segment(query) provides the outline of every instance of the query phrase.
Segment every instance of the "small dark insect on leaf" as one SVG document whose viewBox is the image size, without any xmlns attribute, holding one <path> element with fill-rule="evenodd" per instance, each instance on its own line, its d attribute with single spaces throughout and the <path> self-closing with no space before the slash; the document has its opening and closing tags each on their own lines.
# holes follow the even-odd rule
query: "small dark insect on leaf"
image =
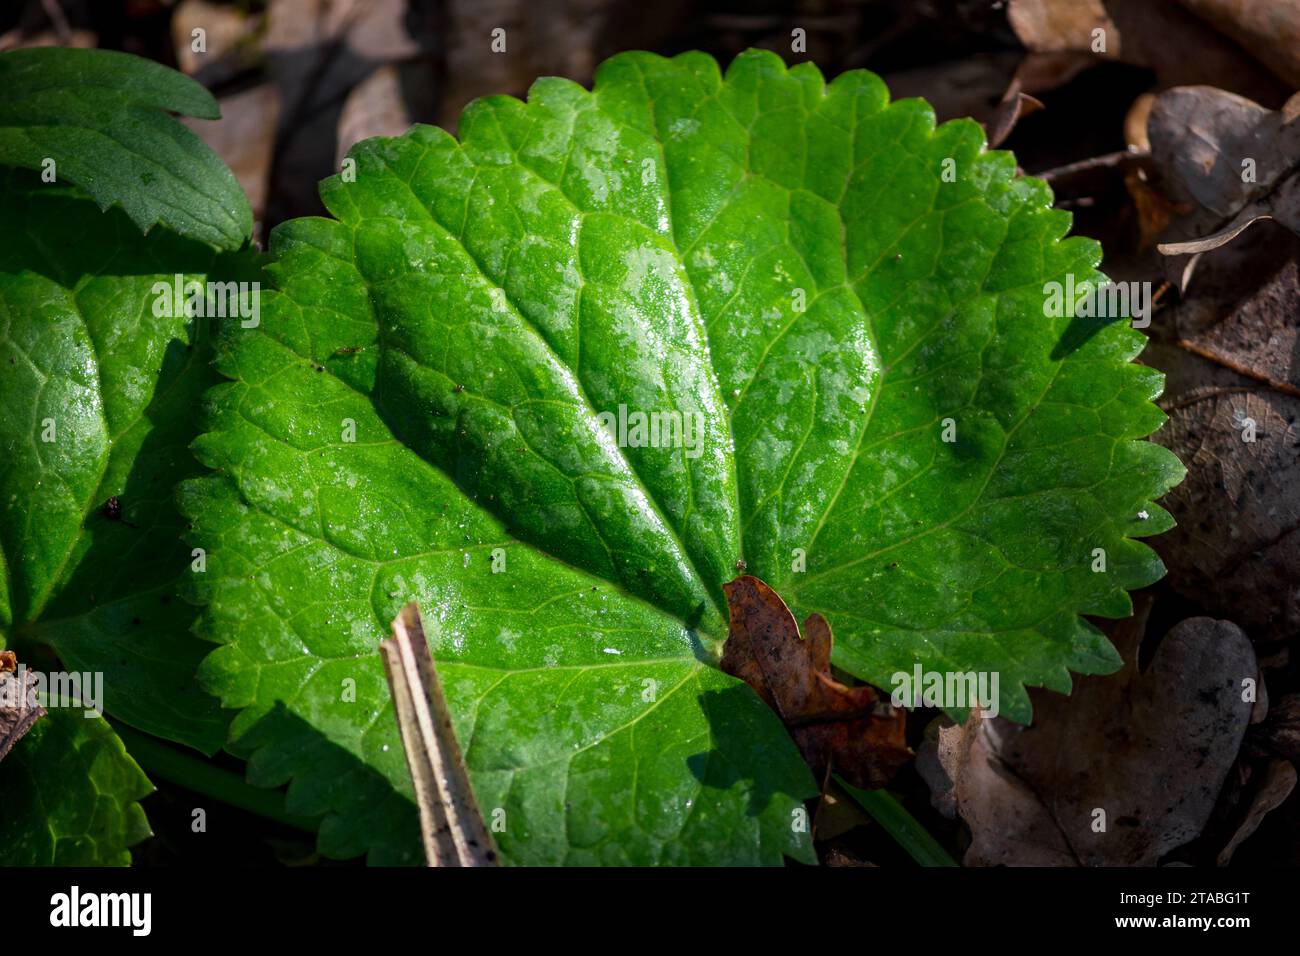
<svg viewBox="0 0 1300 956">
<path fill-rule="evenodd" d="M 747 562 L 743 559 L 738 559 L 735 563 L 735 571 L 742 574 L 747 570 Z"/>
<path fill-rule="evenodd" d="M 123 516 L 123 509 L 121 501 L 118 496 L 110 496 L 100 508 L 100 512 L 106 519 L 116 522 L 120 522 L 126 526 L 134 528 L 138 526 L 131 522 L 125 520 Z"/>
<path fill-rule="evenodd" d="M 458 384 L 454 386 L 453 392 L 460 393 L 464 392 L 465 388 L 464 384 Z"/>
</svg>

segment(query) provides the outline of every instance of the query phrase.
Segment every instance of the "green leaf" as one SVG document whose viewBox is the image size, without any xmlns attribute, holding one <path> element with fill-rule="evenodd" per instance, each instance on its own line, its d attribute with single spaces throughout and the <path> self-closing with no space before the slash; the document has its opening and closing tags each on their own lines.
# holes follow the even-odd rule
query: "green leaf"
<svg viewBox="0 0 1300 956">
<path fill-rule="evenodd" d="M 202 443 L 214 455 L 226 439 L 245 456 L 239 472 L 260 459 L 278 476 L 290 467 L 307 488 L 299 497 L 277 478 L 256 477 L 259 508 L 220 478 L 185 485 L 186 507 L 211 531 L 207 593 L 219 627 L 250 636 L 215 653 L 205 668 L 209 687 L 242 711 L 231 730 L 236 752 L 250 754 L 250 780 L 271 787 L 295 778 L 286 809 L 301 816 L 332 813 L 322 832 L 321 850 L 339 858 L 369 852 L 372 863 L 417 863 L 420 847 L 406 766 L 376 648 L 381 629 L 408 592 L 422 595 L 434 651 L 480 806 L 487 817 L 504 810 L 506 831 L 493 833 L 505 858 L 518 863 L 780 863 L 783 853 L 812 861 L 806 832 L 792 830 L 793 814 L 817 789 L 779 721 L 745 685 L 697 661 L 691 635 L 680 622 L 612 586 L 510 538 L 499 524 L 464 500 L 444 476 L 391 440 L 362 439 L 344 450 L 303 431 L 304 453 L 251 424 L 267 406 L 264 391 L 241 384 L 223 394 L 227 430 Z M 378 435 L 381 424 L 362 399 L 334 377 L 316 373 L 268 337 L 256 336 L 265 347 L 239 356 L 249 378 L 291 385 L 272 413 L 310 429 L 314 409 L 357 418 L 359 434 Z M 338 539 L 317 524 L 316 483 L 331 473 L 339 477 L 337 496 L 321 488 L 320 509 L 390 507 L 365 542 Z M 487 564 L 495 547 L 505 550 L 508 571 L 493 576 Z"/>
<path fill-rule="evenodd" d="M 135 731 L 121 723 L 112 726 L 129 754 L 152 779 L 173 783 L 193 793 L 291 827 L 310 832 L 316 831 L 320 821 L 292 816 L 284 812 L 284 795 L 281 791 L 256 788 L 247 783 L 243 774 L 222 768 L 214 763 Z"/>
<path fill-rule="evenodd" d="M 138 801 L 152 792 L 152 785 L 123 748 L 122 744 L 102 716 L 86 717 L 81 708 L 51 708 L 0 764 L 0 791 L 4 796 L 4 812 L 0 814 L 0 864 L 7 866 L 38 865 L 79 866 L 129 865 L 131 858 L 127 848 L 152 835 L 146 817 Z"/>
<path fill-rule="evenodd" d="M 154 284 L 202 278 L 229 267 L 210 247 L 158 230 L 142 237 L 118 210 L 101 214 L 93 203 L 66 187 L 47 186 L 25 171 L 0 171 L 0 341 L 0 523 L 0 639 L 25 659 L 34 644 L 51 646 L 67 670 L 102 673 L 106 711 L 142 730 L 214 753 L 224 738 L 226 722 L 215 701 L 198 686 L 193 673 L 207 648 L 189 633 L 196 612 L 178 596 L 191 559 L 173 497 L 175 482 L 201 471 L 187 447 L 195 435 L 195 407 L 214 380 L 205 323 L 177 314 L 155 316 Z M 121 507 L 114 519 L 104 508 L 112 497 Z"/>
<path fill-rule="evenodd" d="M 1120 658 L 1081 614 L 1128 614 L 1127 590 L 1158 578 L 1160 561 L 1133 537 L 1169 526 L 1152 501 L 1180 476 L 1176 459 L 1140 438 L 1158 426 L 1159 373 L 1129 363 L 1144 339 L 1124 324 L 1085 328 L 1043 315 L 1045 281 L 1098 279 L 1096 243 L 1072 238 L 1044 183 L 1016 178 L 1010 155 L 984 152 L 980 127 L 964 120 L 937 128 L 923 101 L 889 102 L 882 82 L 862 71 L 826 84 L 810 63 L 788 70 L 773 53 L 748 52 L 723 77 L 709 56 L 620 55 L 602 65 L 592 93 L 561 79 L 538 80 L 527 102 L 490 97 L 464 112 L 460 141 L 429 126 L 355 147 L 356 181 L 326 180 L 321 194 L 334 219 L 294 220 L 272 234 L 274 284 L 261 328 L 227 336 L 199 458 L 223 474 L 185 486 L 182 505 L 212 561 L 200 587 L 208 636 L 225 645 L 204 663 L 204 682 L 241 713 L 232 731 L 255 779 L 273 785 L 295 777 L 296 813 L 334 812 L 322 841 L 337 853 L 398 846 L 393 813 L 374 813 L 385 779 L 398 795 L 410 792 L 375 645 L 399 607 L 413 597 L 440 626 L 435 650 L 481 807 L 506 810 L 502 852 L 516 862 L 776 862 L 778 849 L 808 860 L 808 843 L 791 832 L 792 810 L 814 789 L 781 728 L 747 688 L 710 669 L 727 628 L 721 586 L 743 567 L 772 584 L 800 618 L 821 611 L 835 627 L 838 666 L 887 688 L 894 670 L 999 670 L 1002 713 L 1028 718 L 1027 683 L 1069 690 L 1069 673 L 1113 670 Z M 673 447 L 619 445 L 601 424 L 623 412 L 677 412 L 700 428 Z M 1092 548 L 1107 550 L 1106 572 L 1091 572 Z"/>
<path fill-rule="evenodd" d="M 0 54 L 0 164 L 53 172 L 57 182 L 77 185 L 104 209 L 118 204 L 143 232 L 159 222 L 177 233 L 223 248 L 238 249 L 252 233 L 252 211 L 232 172 L 199 138 L 171 117 L 167 111 L 214 121 L 221 116 L 215 99 L 195 81 L 157 63 L 113 51 L 62 48 L 32 48 Z"/>
</svg>

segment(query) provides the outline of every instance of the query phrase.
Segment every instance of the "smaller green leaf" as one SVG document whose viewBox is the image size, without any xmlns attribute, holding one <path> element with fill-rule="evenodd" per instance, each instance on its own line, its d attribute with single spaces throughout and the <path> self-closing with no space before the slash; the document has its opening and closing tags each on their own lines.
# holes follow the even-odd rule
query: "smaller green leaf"
<svg viewBox="0 0 1300 956">
<path fill-rule="evenodd" d="M 167 113 L 217 120 L 221 113 L 211 94 L 195 81 L 157 63 L 113 51 L 54 48 L 21 49 L 0 56 L 0 163 L 37 170 L 80 187 L 104 209 L 118 204 L 143 232 L 159 222 L 180 234 L 224 248 L 240 248 L 252 231 L 252 212 L 231 170 L 196 136 Z"/>
<path fill-rule="evenodd" d="M 3 810 L 0 814 L 0 865 L 129 865 L 129 847 L 152 835 L 139 800 L 153 791 L 148 779 L 124 749 L 121 741 L 103 717 L 86 717 L 81 708 L 53 707 L 0 764 L 0 793 L 4 794 Z"/>
<path fill-rule="evenodd" d="M 192 410 L 215 377 L 209 366 L 208 321 L 173 308 L 155 315 L 156 285 L 185 281 L 243 279 L 240 269 L 256 267 L 248 253 L 226 255 L 160 227 L 142 238 L 117 209 L 104 215 L 73 188 L 42 185 L 30 171 L 0 171 L 0 402 L 0 576 L 0 639 L 26 659 L 33 644 L 53 648 L 65 669 L 103 674 L 106 712 L 136 728 L 211 753 L 219 748 L 228 724 L 215 702 L 196 685 L 193 672 L 207 648 L 189 632 L 196 613 L 179 598 L 179 584 L 190 573 L 192 554 L 179 538 L 185 526 L 173 503 L 173 485 L 199 468 L 187 448 L 195 434 Z M 117 515 L 104 512 L 110 500 L 117 503 Z"/>
</svg>

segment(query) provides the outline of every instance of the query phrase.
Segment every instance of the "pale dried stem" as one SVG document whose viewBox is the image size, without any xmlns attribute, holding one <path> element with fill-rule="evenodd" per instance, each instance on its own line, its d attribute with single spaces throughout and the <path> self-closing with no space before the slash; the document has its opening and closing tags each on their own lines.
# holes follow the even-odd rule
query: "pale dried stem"
<svg viewBox="0 0 1300 956">
<path fill-rule="evenodd" d="M 402 739 L 414 786 L 428 866 L 496 866 L 498 857 L 472 791 L 468 774 L 454 731 L 446 700 L 428 646 L 417 605 L 409 602 L 392 623 L 393 636 L 380 644 Z"/>
</svg>

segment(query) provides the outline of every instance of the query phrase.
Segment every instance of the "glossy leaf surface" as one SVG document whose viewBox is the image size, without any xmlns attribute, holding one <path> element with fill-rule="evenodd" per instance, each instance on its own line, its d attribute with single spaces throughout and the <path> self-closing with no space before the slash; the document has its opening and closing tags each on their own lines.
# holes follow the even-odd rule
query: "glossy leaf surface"
<svg viewBox="0 0 1300 956">
<path fill-rule="evenodd" d="M 1127 327 L 1045 315 L 1045 282 L 1099 280 L 1095 243 L 1062 237 L 1070 224 L 1042 183 L 1016 178 L 1010 155 L 986 152 L 974 122 L 935 125 L 923 101 L 892 103 L 876 76 L 850 72 L 828 86 L 814 68 L 751 51 L 722 75 L 708 56 L 619 55 L 602 66 L 592 93 L 561 79 L 538 80 L 527 102 L 491 97 L 465 111 L 458 140 L 429 126 L 355 147 L 356 178 L 327 180 L 321 192 L 332 217 L 285 223 L 272 236 L 274 284 L 261 328 L 226 335 L 199 458 L 221 474 L 185 485 L 182 504 L 212 562 L 200 585 L 208 636 L 224 645 L 204 665 L 205 682 L 241 713 L 233 734 L 256 782 L 291 785 L 296 813 L 333 812 L 321 839 L 327 852 L 409 860 L 416 849 L 406 773 L 375 647 L 395 611 L 412 598 L 422 604 L 481 808 L 502 811 L 501 850 L 514 863 L 779 862 L 781 853 L 809 859 L 797 804 L 816 790 L 779 723 L 746 687 L 712 669 L 727 624 L 721 586 L 744 569 L 770 583 L 801 619 L 820 611 L 835 627 L 837 665 L 886 689 L 895 670 L 999 670 L 1004 715 L 1029 717 L 1025 683 L 1069 690 L 1069 671 L 1106 672 L 1120 659 L 1080 614 L 1128 614 L 1127 590 L 1156 580 L 1161 564 L 1135 537 L 1169 525 L 1153 502 L 1181 473 L 1171 455 L 1140 439 L 1159 425 L 1159 374 L 1130 363 L 1143 338 Z M 631 415 L 661 413 L 659 441 L 636 442 Z M 695 427 L 662 440 L 670 415 Z M 1105 573 L 1092 571 L 1094 547 L 1108 554 Z"/>
</svg>

